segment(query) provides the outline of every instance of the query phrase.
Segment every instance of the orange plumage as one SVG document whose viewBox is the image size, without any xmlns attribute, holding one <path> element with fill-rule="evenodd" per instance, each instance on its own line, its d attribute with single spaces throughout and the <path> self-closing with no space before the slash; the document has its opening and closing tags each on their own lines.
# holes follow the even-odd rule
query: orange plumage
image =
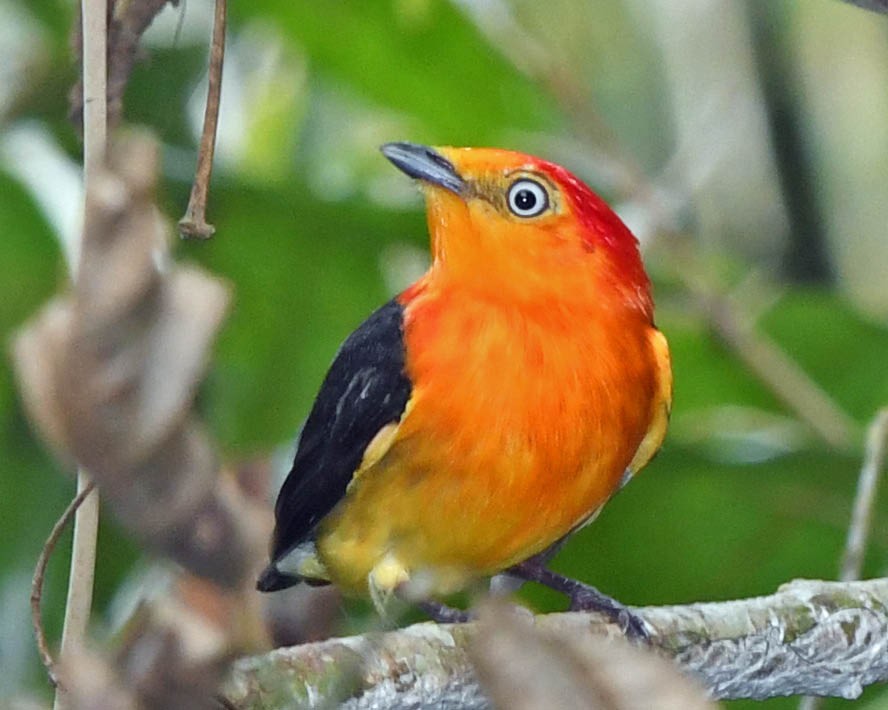
<svg viewBox="0 0 888 710">
<path fill-rule="evenodd" d="M 426 197 L 434 261 L 426 274 L 397 298 L 402 310 L 403 369 L 410 384 L 409 400 L 397 420 L 382 428 L 368 445 L 342 499 L 318 523 L 311 536 L 318 558 L 297 573 L 320 566 L 328 579 L 351 591 L 388 591 L 415 584 L 423 597 L 445 594 L 462 588 L 473 579 L 498 573 L 541 552 L 589 520 L 613 493 L 652 457 L 664 437 L 671 399 L 671 374 L 667 342 L 654 326 L 650 287 L 632 234 L 604 202 L 566 169 L 530 156 L 502 150 L 438 148 L 391 144 L 386 155 L 408 174 L 420 178 Z"/>
</svg>

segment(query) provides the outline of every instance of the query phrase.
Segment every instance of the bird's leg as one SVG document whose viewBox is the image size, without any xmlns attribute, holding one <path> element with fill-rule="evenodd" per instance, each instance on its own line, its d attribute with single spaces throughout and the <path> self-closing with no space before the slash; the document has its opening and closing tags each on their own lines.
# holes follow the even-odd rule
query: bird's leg
<svg viewBox="0 0 888 710">
<path fill-rule="evenodd" d="M 494 596 L 504 596 L 516 592 L 525 582 L 530 580 L 528 576 L 523 576 L 515 572 L 513 567 L 491 578 L 490 583 L 490 593 Z M 545 566 L 561 549 L 571 535 L 568 534 L 541 552 L 526 560 L 524 564 L 532 563 L 539 566 Z"/>
<path fill-rule="evenodd" d="M 473 616 L 470 612 L 451 607 L 439 602 L 431 600 L 426 600 L 416 603 L 419 608 L 437 623 L 464 623 L 473 620 Z"/>
<path fill-rule="evenodd" d="M 508 574 L 539 583 L 564 594 L 570 598 L 570 611 L 596 611 L 603 614 L 620 627 L 628 638 L 637 640 L 648 641 L 650 636 L 644 621 L 619 602 L 601 592 L 594 587 L 554 572 L 546 568 L 539 555 L 519 563 L 508 570 Z"/>
</svg>

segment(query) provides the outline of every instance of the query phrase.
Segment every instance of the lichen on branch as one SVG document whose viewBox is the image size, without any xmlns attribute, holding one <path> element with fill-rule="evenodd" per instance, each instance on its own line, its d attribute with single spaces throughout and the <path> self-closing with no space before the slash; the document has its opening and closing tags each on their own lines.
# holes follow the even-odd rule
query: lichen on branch
<svg viewBox="0 0 888 710">
<path fill-rule="evenodd" d="M 799 580 L 782 586 L 775 595 L 736 601 L 634 609 L 654 629 L 652 645 L 656 653 L 673 659 L 683 671 L 701 683 L 716 699 L 766 698 L 784 695 L 813 694 L 855 698 L 867 685 L 888 679 L 888 579 L 842 583 Z M 470 659 L 480 631 L 476 624 L 441 626 L 429 623 L 376 635 L 331 640 L 284 649 L 235 662 L 225 693 L 233 705 L 244 710 L 272 707 L 281 708 L 316 707 L 338 701 L 350 708 L 466 707 L 487 708 L 490 702 L 479 686 Z M 557 638 L 612 635 L 619 633 L 598 617 L 580 612 L 535 616 L 531 630 Z"/>
</svg>

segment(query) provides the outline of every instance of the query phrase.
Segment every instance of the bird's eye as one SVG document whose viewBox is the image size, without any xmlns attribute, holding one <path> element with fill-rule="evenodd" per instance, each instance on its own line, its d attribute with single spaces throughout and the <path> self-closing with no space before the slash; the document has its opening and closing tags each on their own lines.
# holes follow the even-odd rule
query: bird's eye
<svg viewBox="0 0 888 710">
<path fill-rule="evenodd" d="M 509 189 L 507 201 L 509 209 L 517 216 L 527 218 L 536 216 L 544 212 L 549 207 L 549 199 L 545 188 L 537 182 L 529 179 L 524 178 L 516 181 Z"/>
</svg>

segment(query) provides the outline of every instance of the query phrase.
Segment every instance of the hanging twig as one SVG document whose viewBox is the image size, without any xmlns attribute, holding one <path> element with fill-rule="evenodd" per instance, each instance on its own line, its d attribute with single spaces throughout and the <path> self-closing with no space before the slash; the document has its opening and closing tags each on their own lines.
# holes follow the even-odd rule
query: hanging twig
<svg viewBox="0 0 888 710">
<path fill-rule="evenodd" d="M 215 228 L 206 222 L 206 209 L 209 184 L 211 177 L 220 105 L 226 22 L 226 0 L 216 0 L 215 5 L 213 33 L 210 56 L 207 99 L 195 178 L 185 215 L 178 224 L 180 234 L 183 238 L 208 239 L 214 234 Z"/>
<path fill-rule="evenodd" d="M 54 525 L 45 543 L 38 560 L 32 580 L 30 601 L 33 627 L 39 654 L 47 672 L 51 684 L 56 688 L 60 685 L 59 679 L 55 669 L 55 663 L 48 646 L 42 621 L 41 605 L 46 568 L 61 535 L 72 517 L 95 487 L 95 483 L 90 481 L 84 489 L 80 491 L 70 503 Z"/>
</svg>

